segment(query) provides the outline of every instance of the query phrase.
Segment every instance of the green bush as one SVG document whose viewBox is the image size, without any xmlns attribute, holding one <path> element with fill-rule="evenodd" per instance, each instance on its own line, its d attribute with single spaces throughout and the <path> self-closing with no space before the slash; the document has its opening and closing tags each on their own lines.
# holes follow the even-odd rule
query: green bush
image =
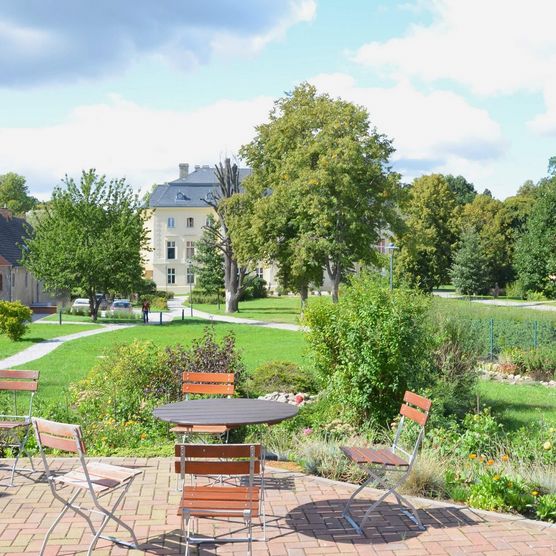
<svg viewBox="0 0 556 556">
<path fill-rule="evenodd" d="M 168 299 L 164 296 L 160 296 L 156 294 L 145 294 L 140 297 L 139 301 L 141 304 L 146 301 L 150 304 L 151 311 L 155 311 L 168 310 Z"/>
<path fill-rule="evenodd" d="M 297 364 L 286 361 L 270 361 L 259 366 L 248 380 L 246 386 L 247 390 L 251 395 L 258 396 L 273 392 L 291 392 L 295 393 L 306 392 L 315 392 L 315 381 L 313 376 L 307 371 L 301 368 Z"/>
<path fill-rule="evenodd" d="M 194 304 L 215 304 L 219 302 L 223 303 L 225 298 L 224 290 L 218 293 L 207 293 L 200 289 L 193 289 L 191 297 Z M 189 299 L 183 304 L 188 306 L 190 302 Z"/>
<path fill-rule="evenodd" d="M 0 301 L 0 333 L 7 335 L 10 340 L 15 341 L 20 340 L 28 329 L 28 324 L 31 320 L 32 316 L 32 312 L 29 308 L 18 301 L 12 302 L 4 301 Z"/>
<path fill-rule="evenodd" d="M 479 477 L 477 481 L 470 486 L 467 502 L 469 505 L 475 508 L 494 511 L 514 511 L 522 513 L 534 504 L 534 497 L 530 494 L 531 490 L 520 479 L 500 475 L 494 472 L 488 471 Z"/>
<path fill-rule="evenodd" d="M 267 285 L 265 280 L 258 276 L 254 276 L 248 277 L 245 280 L 244 288 L 240 296 L 240 301 L 245 301 L 249 300 L 262 298 L 266 298 L 268 294 Z"/>
<path fill-rule="evenodd" d="M 556 494 L 549 494 L 541 496 L 537 499 L 536 510 L 536 515 L 538 519 L 545 521 L 552 522 L 556 522 Z"/>
<path fill-rule="evenodd" d="M 556 345 L 543 345 L 535 349 L 523 350 L 513 350 L 511 353 L 513 357 L 513 362 L 517 367 L 518 373 L 528 375 L 537 380 L 552 380 L 556 375 Z"/>
<path fill-rule="evenodd" d="M 506 292 L 506 296 L 510 298 L 522 299 L 526 299 L 526 291 L 522 283 L 518 280 L 514 281 L 516 282 L 508 283 L 505 288 Z"/>
<path fill-rule="evenodd" d="M 355 422 L 373 421 L 383 425 L 388 424 L 399 410 L 400 403 L 406 389 L 421 391 L 425 383 L 430 382 L 430 370 L 432 345 L 426 317 L 429 306 L 429 299 L 419 292 L 403 289 L 389 290 L 387 286 L 367 274 L 354 277 L 337 304 L 319 302 L 309 305 L 305 313 L 305 322 L 308 326 L 307 339 L 319 377 L 328 387 L 331 397 L 341 404 L 345 418 Z"/>
</svg>

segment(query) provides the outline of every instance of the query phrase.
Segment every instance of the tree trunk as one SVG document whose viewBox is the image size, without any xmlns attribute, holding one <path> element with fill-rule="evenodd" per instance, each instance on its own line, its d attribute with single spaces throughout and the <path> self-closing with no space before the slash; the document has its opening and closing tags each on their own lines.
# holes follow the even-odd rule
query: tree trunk
<svg viewBox="0 0 556 556">
<path fill-rule="evenodd" d="M 300 287 L 301 307 L 301 313 L 303 313 L 305 308 L 306 308 L 308 297 L 308 285 L 306 284 Z"/>
<path fill-rule="evenodd" d="M 238 312 L 238 307 L 240 291 L 239 275 L 237 262 L 228 251 L 225 255 L 225 313 L 233 313 Z"/>
<path fill-rule="evenodd" d="M 338 303 L 339 297 L 339 288 L 341 276 L 340 263 L 338 262 L 332 262 L 328 260 L 326 265 L 327 271 L 329 277 L 332 282 L 332 299 L 333 303 Z"/>
<path fill-rule="evenodd" d="M 97 307 L 98 307 L 97 303 L 96 296 L 95 294 L 89 294 L 89 302 L 91 318 L 92 318 L 93 322 L 97 322 L 98 311 Z"/>
</svg>

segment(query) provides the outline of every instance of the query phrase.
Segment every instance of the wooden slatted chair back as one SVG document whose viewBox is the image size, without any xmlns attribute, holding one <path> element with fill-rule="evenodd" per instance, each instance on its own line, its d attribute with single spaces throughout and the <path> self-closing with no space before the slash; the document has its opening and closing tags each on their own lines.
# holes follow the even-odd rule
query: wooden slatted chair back
<svg viewBox="0 0 556 556">
<path fill-rule="evenodd" d="M 38 387 L 39 371 L 27 370 L 0 370 L 0 390 L 5 391 L 25 391 L 36 392 Z"/>
<path fill-rule="evenodd" d="M 403 399 L 404 402 L 401 407 L 400 412 L 401 415 L 410 419 L 422 427 L 425 426 L 429 416 L 429 412 L 432 405 L 431 401 L 410 391 L 406 391 Z"/>
<path fill-rule="evenodd" d="M 192 444 L 176 444 L 175 449 L 175 472 L 180 474 L 199 475 L 241 475 L 260 474 L 261 466 L 262 448 L 260 444 L 202 444 L 198 445 Z"/>
<path fill-rule="evenodd" d="M 234 393 L 234 373 L 202 372 L 193 372 L 185 371 L 182 376 L 182 391 L 187 397 L 191 394 L 220 395 L 232 396 Z"/>
<path fill-rule="evenodd" d="M 81 428 L 79 425 L 67 424 L 37 418 L 33 418 L 33 422 L 35 429 L 38 442 L 40 446 L 56 449 L 61 451 L 81 454 L 85 454 L 85 448 L 82 437 Z"/>
</svg>

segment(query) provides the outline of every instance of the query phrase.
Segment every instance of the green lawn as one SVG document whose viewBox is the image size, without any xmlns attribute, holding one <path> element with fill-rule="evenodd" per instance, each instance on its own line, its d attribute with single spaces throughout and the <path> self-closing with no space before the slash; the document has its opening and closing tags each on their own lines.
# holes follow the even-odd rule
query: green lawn
<svg viewBox="0 0 556 556">
<path fill-rule="evenodd" d="M 32 323 L 24 336 L 21 341 L 13 342 L 4 335 L 0 335 L 0 359 L 3 359 L 19 352 L 35 344 L 44 340 L 72 334 L 87 330 L 93 330 L 100 327 L 91 325 L 57 325 L 59 326 L 37 323 Z"/>
<path fill-rule="evenodd" d="M 208 322 L 198 319 L 189 319 L 184 321 L 175 321 L 161 327 L 135 327 L 84 338 L 67 343 L 40 359 L 23 366 L 28 369 L 41 370 L 40 398 L 53 398 L 60 396 L 69 383 L 81 379 L 102 355 L 110 352 L 111 348 L 118 344 L 129 343 L 135 340 L 151 340 L 158 346 L 174 345 L 179 343 L 188 346 L 192 339 L 201 336 Z M 263 362 L 271 360 L 286 360 L 300 363 L 304 363 L 304 339 L 302 333 L 260 328 L 246 325 L 235 325 L 224 323 L 214 323 L 218 337 L 231 330 L 235 335 L 248 371 L 252 371 Z"/>
<path fill-rule="evenodd" d="M 239 312 L 231 316 L 271 322 L 299 324 L 300 300 L 299 296 L 279 296 L 240 302 L 239 307 Z M 224 309 L 224 304 L 222 303 L 219 310 L 217 304 L 194 304 L 194 309 L 213 314 L 225 314 Z M 314 302 L 318 299 L 331 299 L 327 296 L 311 296 L 309 299 L 309 304 Z M 185 301 L 184 306 L 190 306 Z"/>
<path fill-rule="evenodd" d="M 516 429 L 522 426 L 529 426 L 533 423 L 543 419 L 547 422 L 556 426 L 556 389 L 531 385 L 518 385 L 506 384 L 493 381 L 481 381 L 479 386 L 480 402 L 482 407 L 487 406 L 491 407 L 494 415 L 504 424 L 507 429 Z"/>
</svg>

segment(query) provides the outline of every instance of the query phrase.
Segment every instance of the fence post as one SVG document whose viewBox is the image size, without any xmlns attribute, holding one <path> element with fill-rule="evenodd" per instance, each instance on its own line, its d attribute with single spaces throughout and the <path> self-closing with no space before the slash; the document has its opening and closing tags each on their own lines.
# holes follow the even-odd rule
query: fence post
<svg viewBox="0 0 556 556">
<path fill-rule="evenodd" d="M 184 309 L 182 309 L 182 313 L 181 318 L 182 322 L 184 319 Z"/>
<path fill-rule="evenodd" d="M 62 310 L 60 310 L 59 313 L 59 324 L 62 325 Z"/>
<path fill-rule="evenodd" d="M 161 326 L 162 324 L 162 310 L 159 314 L 159 320 Z"/>
<path fill-rule="evenodd" d="M 536 349 L 538 346 L 538 322 L 536 319 L 533 324 L 533 347 Z"/>
<path fill-rule="evenodd" d="M 494 319 L 491 318 L 489 322 L 489 326 L 490 346 L 490 352 L 489 356 L 491 361 L 494 360 Z"/>
</svg>

